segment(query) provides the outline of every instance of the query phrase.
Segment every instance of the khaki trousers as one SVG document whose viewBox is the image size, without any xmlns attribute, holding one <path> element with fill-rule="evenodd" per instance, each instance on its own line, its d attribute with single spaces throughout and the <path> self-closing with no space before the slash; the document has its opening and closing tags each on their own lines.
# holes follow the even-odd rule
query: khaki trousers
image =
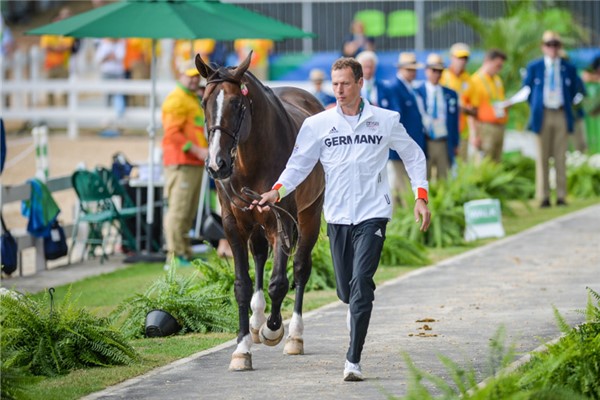
<svg viewBox="0 0 600 400">
<path fill-rule="evenodd" d="M 574 131 L 572 135 L 570 135 L 574 149 L 584 154 L 587 150 L 586 127 L 584 118 L 579 118 L 575 120 Z"/>
<path fill-rule="evenodd" d="M 435 178 L 439 180 L 446 179 L 448 175 L 450 167 L 448 152 L 447 140 L 444 139 L 440 140 L 431 140 L 427 139 L 427 175 L 429 180 L 433 180 L 433 171 L 435 168 Z"/>
<path fill-rule="evenodd" d="M 486 156 L 498 163 L 501 162 L 503 147 L 503 143 L 505 130 L 505 126 L 503 125 L 481 122 L 479 122 L 477 126 L 478 134 L 481 140 L 481 147 L 484 157 Z"/>
<path fill-rule="evenodd" d="M 553 158 L 556 172 L 556 191 L 557 199 L 565 199 L 567 194 L 566 185 L 566 154 L 568 146 L 568 136 L 566 118 L 563 110 L 557 110 L 545 109 L 543 119 L 542 126 L 538 136 L 538 158 L 536 161 L 536 192 L 540 200 L 550 198 L 550 184 L 549 179 L 550 163 L 550 159 Z"/>
<path fill-rule="evenodd" d="M 130 79 L 135 80 L 150 79 L 150 66 L 142 61 L 139 61 L 132 64 L 130 68 Z M 145 107 L 147 102 L 147 96 L 143 95 L 130 95 L 128 105 L 136 107 Z"/>
<path fill-rule="evenodd" d="M 183 256 L 189 258 L 193 255 L 190 243 L 189 232 L 193 225 L 196 214 L 198 210 L 198 206 L 203 170 L 201 166 L 181 165 L 165 166 L 165 194 L 168 204 L 167 212 L 164 221 L 165 236 L 167 248 L 169 256 Z"/>
</svg>

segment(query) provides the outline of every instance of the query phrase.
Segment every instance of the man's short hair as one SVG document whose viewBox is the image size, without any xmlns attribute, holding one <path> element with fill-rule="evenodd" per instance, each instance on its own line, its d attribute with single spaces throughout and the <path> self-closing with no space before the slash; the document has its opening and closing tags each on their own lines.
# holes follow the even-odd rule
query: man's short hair
<svg viewBox="0 0 600 400">
<path fill-rule="evenodd" d="M 359 79 L 363 77 L 363 73 L 362 66 L 356 59 L 349 57 L 343 57 L 336 60 L 332 66 L 331 70 L 334 71 L 349 68 L 352 70 L 356 83 Z"/>
<path fill-rule="evenodd" d="M 491 49 L 493 50 L 489 50 L 486 54 L 485 59 L 491 61 L 500 58 L 505 61 L 507 60 L 507 54 L 502 51 L 498 49 Z"/>
</svg>

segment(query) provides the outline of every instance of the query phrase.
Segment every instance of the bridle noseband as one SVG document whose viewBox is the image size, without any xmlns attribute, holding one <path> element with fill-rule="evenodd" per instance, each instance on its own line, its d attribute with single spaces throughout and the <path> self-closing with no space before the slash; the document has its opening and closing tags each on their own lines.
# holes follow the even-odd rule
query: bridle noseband
<svg viewBox="0 0 600 400">
<path fill-rule="evenodd" d="M 221 125 L 215 125 L 208 127 L 207 131 L 209 136 L 217 130 L 219 130 L 227 135 L 231 137 L 234 143 L 232 147 L 232 154 L 233 154 L 237 146 L 239 139 L 239 132 L 245 117 L 245 115 L 247 108 L 245 104 L 242 104 L 241 109 L 240 117 L 234 130 L 229 129 Z M 238 85 L 242 83 L 230 78 L 219 77 L 207 81 L 207 86 L 211 84 L 217 84 L 223 82 L 229 82 Z M 250 106 L 252 102 L 249 98 Z M 245 98 L 248 96 L 242 96 Z"/>
</svg>

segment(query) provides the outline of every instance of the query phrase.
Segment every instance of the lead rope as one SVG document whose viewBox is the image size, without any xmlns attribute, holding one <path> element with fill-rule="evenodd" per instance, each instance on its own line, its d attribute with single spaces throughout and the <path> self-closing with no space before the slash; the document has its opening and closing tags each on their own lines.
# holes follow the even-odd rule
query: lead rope
<svg viewBox="0 0 600 400">
<path fill-rule="evenodd" d="M 281 216 L 279 212 L 280 211 L 286 214 L 292 221 L 297 230 L 298 234 L 300 231 L 296 219 L 285 209 L 272 203 L 267 203 L 276 218 L 278 235 L 282 236 L 286 249 L 284 251 L 287 256 L 291 256 L 291 242 L 290 237 L 283 227 Z M 239 194 L 233 187 L 230 180 L 229 183 L 229 187 L 234 196 L 244 203 L 250 205 L 255 200 L 260 200 L 262 197 L 256 192 L 246 187 L 242 187 L 242 193 L 252 199 L 250 201 Z M 234 202 L 221 180 L 217 180 L 222 189 L 230 203 L 234 205 L 238 209 L 244 212 L 251 210 L 247 206 L 241 207 Z"/>
</svg>

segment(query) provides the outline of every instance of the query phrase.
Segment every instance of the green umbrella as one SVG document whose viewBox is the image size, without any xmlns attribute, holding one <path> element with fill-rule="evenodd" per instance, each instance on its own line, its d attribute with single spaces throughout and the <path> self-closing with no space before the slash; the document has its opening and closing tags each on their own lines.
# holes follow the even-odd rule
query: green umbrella
<svg viewBox="0 0 600 400">
<path fill-rule="evenodd" d="M 33 35 L 53 34 L 77 37 L 108 37 L 119 38 L 134 37 L 158 39 L 162 38 L 189 39 L 211 38 L 217 40 L 233 40 L 239 38 L 258 38 L 278 40 L 289 38 L 313 37 L 313 35 L 295 27 L 240 7 L 215 0 L 128 0 L 114 3 L 56 22 L 26 32 Z"/>
<path fill-rule="evenodd" d="M 151 120 L 148 130 L 150 138 L 150 170 L 148 186 L 148 204 L 154 204 L 153 162 L 153 150 L 155 143 L 155 102 L 156 60 L 155 51 L 156 39 L 166 38 L 179 39 L 197 39 L 208 38 L 218 40 L 234 40 L 238 38 L 257 38 L 277 40 L 292 38 L 314 37 L 314 34 L 306 32 L 293 26 L 234 5 L 222 3 L 217 0 L 125 0 L 94 9 L 69 18 L 30 30 L 26 34 L 37 35 L 61 35 L 82 38 L 86 37 L 107 38 L 125 38 L 132 37 L 153 39 L 151 73 L 152 86 L 151 97 Z M 151 227 L 154 217 L 154 208 L 149 206 L 146 221 Z"/>
</svg>

